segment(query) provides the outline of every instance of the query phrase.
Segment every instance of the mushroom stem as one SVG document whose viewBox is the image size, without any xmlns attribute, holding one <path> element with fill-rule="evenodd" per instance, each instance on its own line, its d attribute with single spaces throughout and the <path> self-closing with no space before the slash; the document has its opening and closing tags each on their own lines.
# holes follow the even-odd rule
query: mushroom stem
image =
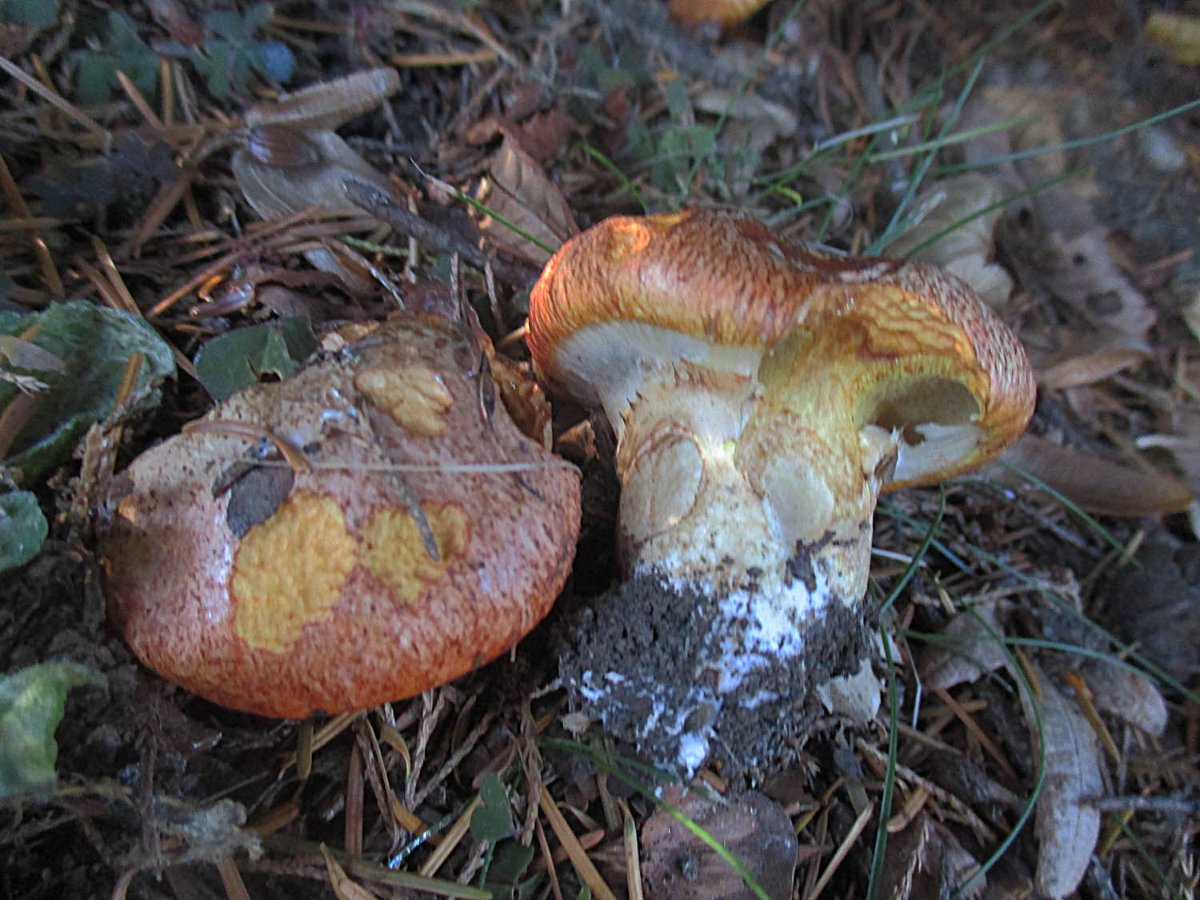
<svg viewBox="0 0 1200 900">
<path fill-rule="evenodd" d="M 857 616 L 866 589 L 874 508 L 882 479 L 896 455 L 898 433 L 858 419 L 847 366 L 804 367 L 808 375 L 797 383 L 790 370 L 798 368 L 798 355 L 789 351 L 782 357 L 766 353 L 753 373 L 704 370 L 688 362 L 662 368 L 642 380 L 632 405 L 617 412 L 622 425 L 616 463 L 621 480 L 620 545 L 627 576 L 653 578 L 673 592 L 708 599 L 703 619 L 717 640 L 709 643 L 713 658 L 696 660 L 698 671 L 711 673 L 717 694 L 736 690 L 751 669 L 792 665 L 805 654 L 806 632 L 835 605 Z M 812 364 L 814 353 L 799 354 Z"/>
</svg>

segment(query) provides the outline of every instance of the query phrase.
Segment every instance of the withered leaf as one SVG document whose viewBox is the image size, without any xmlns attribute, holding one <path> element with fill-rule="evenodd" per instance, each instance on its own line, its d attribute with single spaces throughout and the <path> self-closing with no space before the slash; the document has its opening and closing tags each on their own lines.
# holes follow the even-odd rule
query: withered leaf
<svg viewBox="0 0 1200 900">
<path fill-rule="evenodd" d="M 1033 359 L 1039 386 L 1050 390 L 1073 388 L 1095 383 L 1142 362 L 1150 355 L 1150 347 L 1142 338 L 1111 328 L 1102 328 L 1092 332 L 1078 335 L 1065 333 L 1061 335 L 1066 350 L 1045 360 Z"/>
<path fill-rule="evenodd" d="M 939 824 L 922 812 L 908 827 L 890 837 L 887 846 L 883 880 L 877 895 L 888 900 L 939 900 L 943 897 L 959 895 L 971 900 L 984 895 L 988 880 L 982 876 L 971 882 L 970 887 L 956 895 L 978 867 L 978 862 L 959 842 L 951 830 Z"/>
<path fill-rule="evenodd" d="M 1036 664 L 1032 663 L 1033 671 L 1042 692 L 1033 698 L 1026 689 L 1019 692 L 1027 724 L 1035 731 L 1040 714 L 1041 734 L 1045 755 L 1045 776 L 1036 805 L 1036 831 L 1040 844 L 1035 883 L 1038 894 L 1055 898 L 1066 896 L 1076 889 L 1085 874 L 1099 834 L 1100 813 L 1087 799 L 1103 794 L 1100 751 L 1091 725 Z"/>
<path fill-rule="evenodd" d="M 333 130 L 357 115 L 375 108 L 399 88 L 399 74 L 389 66 L 359 72 L 282 95 L 274 101 L 254 106 L 245 114 L 245 124 L 250 127 L 272 124 L 285 124 L 316 131 Z"/>
<path fill-rule="evenodd" d="M 493 156 L 489 168 L 489 176 L 480 187 L 479 199 L 497 218 L 488 217 L 481 222 L 480 229 L 497 248 L 539 266 L 544 265 L 558 246 L 579 231 L 566 199 L 545 174 L 540 165 L 520 147 L 512 136 L 506 136 L 500 147 Z"/>
<path fill-rule="evenodd" d="M 1025 483 L 1019 472 L 1028 473 L 1055 490 L 1085 511 L 1118 516 L 1140 516 L 1177 512 L 1186 509 L 1195 496 L 1186 484 L 1167 476 L 1133 469 L 1116 462 L 1089 455 L 1033 434 L 1026 434 L 1003 454 L 998 462 L 991 463 L 984 471 L 990 477 L 1005 484 L 1018 485 Z"/>
<path fill-rule="evenodd" d="M 731 800 L 711 798 L 672 785 L 664 790 L 663 800 L 701 826 L 742 862 L 771 898 L 790 898 L 797 842 L 791 823 L 783 808 L 764 795 L 751 791 Z M 702 896 L 723 900 L 756 896 L 737 872 L 681 822 L 660 807 L 642 827 L 642 868 L 645 896 L 650 900 L 673 900 Z"/>
<path fill-rule="evenodd" d="M 986 673 L 1002 667 L 1006 659 L 1005 650 L 1001 642 L 1004 632 L 996 617 L 995 602 L 983 602 L 957 614 L 943 630 L 943 640 L 932 646 L 919 658 L 922 681 L 928 689 L 949 689 L 960 684 L 974 681 Z"/>
<path fill-rule="evenodd" d="M 923 190 L 916 204 L 919 218 L 889 245 L 888 254 L 896 256 L 909 256 L 939 265 L 965 281 L 991 306 L 1000 307 L 1006 302 L 1012 289 L 1012 279 L 1004 268 L 990 261 L 993 249 L 993 235 L 1002 211 L 998 205 L 1003 193 L 994 180 L 982 174 L 972 173 L 939 181 Z M 981 211 L 995 207 L 985 214 Z"/>
<path fill-rule="evenodd" d="M 1160 736 L 1165 730 L 1168 714 L 1164 698 L 1152 680 L 1142 673 L 1096 660 L 1089 660 L 1081 666 L 1082 675 L 1092 693 L 1095 706 L 1103 712 L 1111 714 L 1151 735 Z"/>
</svg>

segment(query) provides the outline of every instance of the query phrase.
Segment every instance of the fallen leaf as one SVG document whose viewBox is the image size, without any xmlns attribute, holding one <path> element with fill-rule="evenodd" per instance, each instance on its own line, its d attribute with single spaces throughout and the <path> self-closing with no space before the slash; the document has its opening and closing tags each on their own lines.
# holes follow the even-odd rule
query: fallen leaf
<svg viewBox="0 0 1200 900">
<path fill-rule="evenodd" d="M 763 148 L 781 137 L 794 135 L 799 127 L 798 118 L 792 110 L 782 104 L 767 100 L 751 91 L 710 88 L 695 95 L 692 100 L 695 109 L 712 115 L 723 116 L 730 120 L 740 120 L 756 123 L 756 130 L 764 142 Z"/>
<path fill-rule="evenodd" d="M 154 386 L 176 371 L 171 348 L 145 320 L 135 315 L 98 306 L 84 300 L 53 304 L 37 314 L 0 312 L 0 334 L 19 335 L 37 327 L 28 341 L 65 364 L 61 371 L 43 370 L 38 372 L 47 389 L 37 395 L 38 402 L 16 436 L 5 463 L 23 485 L 29 485 L 66 460 L 91 425 L 111 414 L 130 356 L 142 353 L 142 362 L 134 394 L 147 403 L 158 402 Z M 0 409 L 25 397 L 17 387 L 0 380 Z"/>
<path fill-rule="evenodd" d="M 244 197 L 261 218 L 269 220 L 288 217 L 312 207 L 346 215 L 365 215 L 364 210 L 348 197 L 345 186 L 348 182 L 364 182 L 389 196 L 392 190 L 385 176 L 372 166 L 332 131 L 303 132 L 295 131 L 295 141 L 303 143 L 304 164 L 279 166 L 259 161 L 246 149 L 235 151 L 231 163 L 233 172 Z M 307 250 L 304 256 L 314 268 L 337 276 L 353 290 L 366 291 L 371 281 L 358 269 L 347 266 L 342 257 L 323 246 Z"/>
<path fill-rule="evenodd" d="M 317 342 L 306 320 L 301 317 L 262 323 L 227 332 L 206 342 L 195 359 L 196 374 L 214 400 L 220 402 L 268 376 L 274 380 L 283 380 L 293 373 L 300 363 L 317 348 Z"/>
<path fill-rule="evenodd" d="M 1093 702 L 1098 710 L 1112 715 L 1150 735 L 1161 736 L 1165 730 L 1168 714 L 1165 700 L 1153 681 L 1143 673 L 1096 660 L 1088 660 L 1081 667 L 1081 673 L 1093 696 Z"/>
<path fill-rule="evenodd" d="M 771 898 L 791 898 L 797 846 L 796 834 L 783 808 L 762 794 L 751 790 L 729 801 L 671 785 L 663 790 L 662 800 L 703 829 L 739 860 Z M 667 809 L 659 807 L 642 826 L 641 853 L 644 890 L 647 900 L 689 900 L 701 895 L 712 900 L 731 900 L 756 896 L 739 874 Z"/>
<path fill-rule="evenodd" d="M 331 131 L 361 113 L 374 109 L 399 88 L 399 76 L 394 68 L 381 67 L 352 74 L 314 85 L 292 93 L 284 93 L 271 102 L 253 106 L 245 115 L 245 123 L 249 128 L 270 124 L 284 124 L 315 131 Z"/>
<path fill-rule="evenodd" d="M 994 166 L 995 177 L 1006 194 L 1032 189 L 1032 195 L 1009 209 L 1010 215 L 1023 207 L 1040 230 L 1032 238 L 1038 252 L 1026 260 L 1056 296 L 1081 309 L 1081 315 L 1131 336 L 1144 340 L 1156 317 L 1142 294 L 1131 284 L 1113 258 L 1106 241 L 1108 231 L 1092 205 L 1096 190 L 1093 180 L 1076 179 L 1066 183 L 1046 184 L 1068 173 L 1067 156 L 1060 150 L 1045 150 L 1063 144 L 1067 137 L 1060 121 L 1064 111 L 1073 108 L 1071 92 L 1049 88 L 991 86 L 965 108 L 961 127 L 968 130 L 1006 120 L 1012 123 L 1006 131 L 982 131 L 963 145 L 967 163 L 1004 158 Z M 1010 159 L 1024 151 L 1036 151 L 1034 155 L 1021 159 Z"/>
<path fill-rule="evenodd" d="M 28 491 L 11 491 L 0 495 L 0 572 L 23 565 L 33 559 L 39 551 L 48 533 L 48 525 L 35 495 Z"/>
<path fill-rule="evenodd" d="M 360 214 L 363 210 L 347 196 L 343 186 L 347 180 L 363 181 L 389 194 L 390 186 L 385 176 L 376 169 L 332 131 L 310 131 L 290 130 L 295 142 L 305 145 L 306 163 L 302 165 L 277 165 L 257 159 L 244 149 L 235 153 L 232 160 L 232 168 L 239 187 L 248 202 L 263 219 L 282 218 L 312 207 L 321 207 L 334 213 Z"/>
<path fill-rule="evenodd" d="M 70 688 L 100 681 L 99 676 L 79 664 L 67 662 L 51 662 L 28 667 L 0 677 L 0 798 L 22 791 L 47 789 L 54 784 L 57 749 L 54 733 L 63 717 L 66 695 Z"/>
<path fill-rule="evenodd" d="M 574 120 L 560 110 L 553 109 L 534 115 L 514 128 L 512 132 L 521 146 L 538 164 L 561 154 L 576 127 Z"/>
<path fill-rule="evenodd" d="M 938 265 L 967 282 L 986 303 L 998 308 L 1006 304 L 1012 289 L 1012 279 L 1003 267 L 989 261 L 993 254 L 993 234 L 1003 211 L 999 204 L 1003 194 L 1000 188 L 989 176 L 973 173 L 942 180 L 928 187 L 917 197 L 914 222 L 888 246 L 888 254 L 903 257 L 908 256 Z"/>
<path fill-rule="evenodd" d="M 507 136 L 491 159 L 488 176 L 481 185 L 478 198 L 494 215 L 483 218 L 479 229 L 497 248 L 541 267 L 548 261 L 554 250 L 579 230 L 565 198 L 534 159 L 520 147 L 512 136 Z"/>
<path fill-rule="evenodd" d="M 920 655 L 919 664 L 922 682 L 927 689 L 950 689 L 960 684 L 973 682 L 988 672 L 1003 667 L 1007 658 L 1002 642 L 1005 631 L 996 618 L 996 604 L 992 602 L 980 602 L 955 615 L 945 627 L 937 642 L 932 644 Z"/>
<path fill-rule="evenodd" d="M 1031 360 L 1037 374 L 1038 385 L 1045 390 L 1062 390 L 1096 383 L 1121 371 L 1139 364 L 1150 356 L 1150 347 L 1144 339 L 1116 329 L 1106 328 L 1077 335 L 1070 334 L 1066 328 L 1060 332 L 1059 339 L 1066 349 L 1056 354 L 1039 358 L 1038 354 L 1031 354 Z"/>
<path fill-rule="evenodd" d="M 1144 27 L 1144 37 L 1149 44 L 1166 52 L 1172 62 L 1185 65 L 1200 65 L 1200 17 L 1178 13 L 1155 11 L 1148 18 Z"/>
<path fill-rule="evenodd" d="M 884 876 L 877 895 L 890 900 L 939 900 L 944 897 L 959 896 L 971 900 L 983 896 L 987 889 L 987 878 L 982 876 L 971 881 L 970 886 L 963 890 L 963 886 L 978 868 L 978 860 L 964 848 L 950 829 L 936 822 L 924 812 L 900 832 L 889 836 L 885 855 Z"/>
<path fill-rule="evenodd" d="M 351 879 L 329 851 L 326 845 L 322 843 L 320 849 L 325 861 L 331 887 L 338 900 L 376 900 L 377 895 L 359 885 Z"/>
<path fill-rule="evenodd" d="M 1085 718 L 1035 663 L 1031 662 L 1033 675 L 1041 689 L 1037 697 L 1022 689 L 1019 694 L 1026 721 L 1037 743 L 1039 722 L 1045 758 L 1045 775 L 1036 804 L 1035 831 L 1040 843 L 1035 883 L 1038 894 L 1054 898 L 1064 897 L 1076 889 L 1086 872 L 1099 834 L 1100 813 L 1087 799 L 1104 794 L 1100 753 L 1094 732 Z"/>
<path fill-rule="evenodd" d="M 1184 511 L 1195 498 L 1188 485 L 1168 476 L 1133 469 L 1119 463 L 1093 456 L 1055 443 L 1043 437 L 1027 432 L 997 460 L 984 468 L 983 473 L 996 481 L 1013 486 L 1027 484 L 1021 473 L 1027 473 L 1045 484 L 1085 511 L 1116 516 L 1144 516 Z"/>
</svg>

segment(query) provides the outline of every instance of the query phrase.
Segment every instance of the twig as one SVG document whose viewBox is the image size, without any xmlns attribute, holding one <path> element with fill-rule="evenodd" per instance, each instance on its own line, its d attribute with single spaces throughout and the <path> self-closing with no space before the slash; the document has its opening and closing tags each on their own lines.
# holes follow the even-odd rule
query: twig
<svg viewBox="0 0 1200 900">
<path fill-rule="evenodd" d="M 344 190 L 352 201 L 400 232 L 417 240 L 427 249 L 437 253 L 458 254 L 472 267 L 483 270 L 490 264 L 497 276 L 508 284 L 523 285 L 530 281 L 535 274 L 532 269 L 523 265 L 492 257 L 463 237 L 437 226 L 416 214 L 402 208 L 382 190 L 365 182 L 349 179 L 343 183 Z"/>
</svg>

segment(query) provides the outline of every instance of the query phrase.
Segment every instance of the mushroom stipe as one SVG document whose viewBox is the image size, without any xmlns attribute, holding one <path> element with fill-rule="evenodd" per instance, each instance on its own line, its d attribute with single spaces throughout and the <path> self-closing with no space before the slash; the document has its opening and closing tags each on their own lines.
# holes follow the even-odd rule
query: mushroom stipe
<svg viewBox="0 0 1200 900">
<path fill-rule="evenodd" d="M 716 210 L 686 210 L 657 216 L 611 218 L 568 241 L 548 263 L 531 294 L 527 339 L 536 369 L 550 387 L 604 409 L 617 437 L 616 467 L 621 482 L 618 539 L 624 574 L 643 608 L 621 595 L 624 622 L 664 622 L 661 609 L 684 608 L 686 623 L 656 629 L 670 657 L 670 684 L 608 637 L 612 628 L 582 627 L 587 646 L 566 655 L 565 679 L 577 702 L 611 729 L 649 749 L 658 760 L 691 772 L 715 749 L 736 769 L 767 764 L 762 743 L 737 725 L 748 709 L 759 722 L 781 723 L 781 734 L 795 734 L 801 710 L 816 696 L 831 710 L 860 720 L 875 715 L 879 693 L 868 652 L 874 614 L 865 602 L 874 509 L 879 491 L 934 481 L 968 470 L 995 455 L 1022 432 L 1034 408 L 1035 384 L 1024 351 L 1009 330 L 964 283 L 932 266 L 895 260 L 841 258 L 786 243 L 745 213 Z"/>
<path fill-rule="evenodd" d="M 529 378 L 498 358 L 481 367 L 492 347 L 477 330 L 435 313 L 398 315 L 358 342 L 311 364 L 283 383 L 257 385 L 226 401 L 189 429 L 140 455 L 117 482 L 120 494 L 111 496 L 98 547 L 111 615 L 139 659 L 163 676 L 222 706 L 269 716 L 299 718 L 317 711 L 338 714 L 408 697 L 458 677 L 507 651 L 547 613 L 569 573 L 579 526 L 579 475 L 543 446 L 548 410 Z M 495 391 L 505 402 L 481 409 L 479 378 L 491 378 L 487 368 L 503 370 L 506 389 Z M 514 426 L 509 408 L 536 438 Z"/>
</svg>

